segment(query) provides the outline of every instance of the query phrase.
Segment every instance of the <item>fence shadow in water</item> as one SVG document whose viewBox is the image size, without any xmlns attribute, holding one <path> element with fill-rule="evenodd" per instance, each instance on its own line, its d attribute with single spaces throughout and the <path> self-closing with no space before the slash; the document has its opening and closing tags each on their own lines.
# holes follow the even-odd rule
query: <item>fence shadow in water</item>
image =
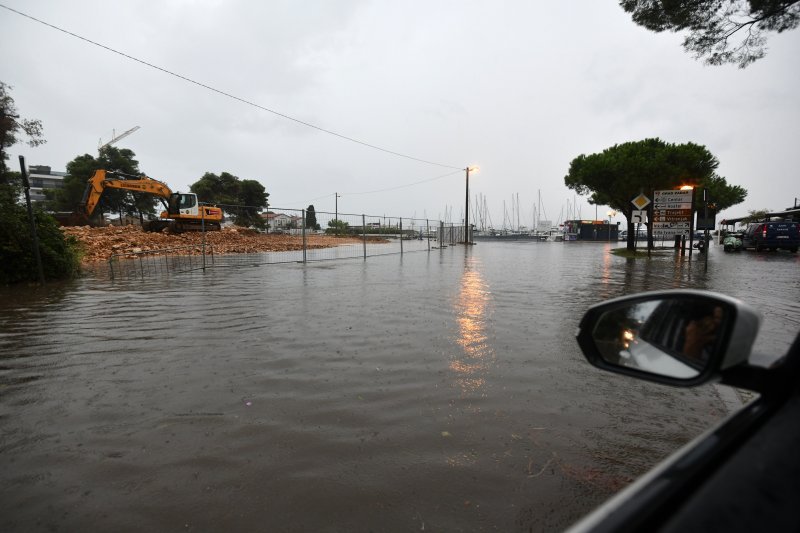
<svg viewBox="0 0 800 533">
<path fill-rule="evenodd" d="M 165 249 L 145 250 L 111 255 L 108 261 L 109 272 L 111 279 L 122 278 L 157 276 L 200 270 L 215 266 L 215 256 L 212 244 L 202 246 L 184 246 Z"/>
</svg>

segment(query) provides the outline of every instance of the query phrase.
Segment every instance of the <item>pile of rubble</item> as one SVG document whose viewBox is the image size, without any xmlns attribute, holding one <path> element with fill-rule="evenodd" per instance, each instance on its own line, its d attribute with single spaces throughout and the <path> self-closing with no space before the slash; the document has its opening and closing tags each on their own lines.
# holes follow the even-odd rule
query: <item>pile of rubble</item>
<svg viewBox="0 0 800 533">
<path fill-rule="evenodd" d="M 114 254 L 129 253 L 136 253 L 144 251 L 180 248 L 173 253 L 198 254 L 202 251 L 203 236 L 202 232 L 187 232 L 179 234 L 145 232 L 138 225 L 97 227 L 79 226 L 61 228 L 65 234 L 76 238 L 80 244 L 83 255 L 83 262 L 88 263 L 106 260 Z M 205 233 L 205 243 L 212 245 L 214 254 L 252 253 L 301 250 L 303 246 L 302 236 L 260 233 L 256 230 L 234 227 Z M 317 235 L 306 235 L 306 249 L 326 248 L 353 242 L 361 242 L 358 238 Z"/>
</svg>

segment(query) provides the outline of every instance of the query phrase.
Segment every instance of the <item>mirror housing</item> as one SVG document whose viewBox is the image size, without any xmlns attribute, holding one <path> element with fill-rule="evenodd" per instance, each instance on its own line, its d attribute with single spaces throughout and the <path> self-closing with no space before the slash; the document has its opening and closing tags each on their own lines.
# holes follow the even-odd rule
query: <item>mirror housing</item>
<svg viewBox="0 0 800 533">
<path fill-rule="evenodd" d="M 580 322 L 577 340 L 588 361 L 598 368 L 647 380 L 675 386 L 694 386 L 719 378 L 724 370 L 746 364 L 760 324 L 760 315 L 741 301 L 714 292 L 695 290 L 670 290 L 649 292 L 614 299 L 590 307 Z"/>
</svg>

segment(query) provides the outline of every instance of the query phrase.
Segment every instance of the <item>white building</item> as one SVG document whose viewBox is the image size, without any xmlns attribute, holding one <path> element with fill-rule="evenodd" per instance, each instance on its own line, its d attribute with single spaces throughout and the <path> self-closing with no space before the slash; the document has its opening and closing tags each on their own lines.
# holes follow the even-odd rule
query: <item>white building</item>
<svg viewBox="0 0 800 533">
<path fill-rule="evenodd" d="M 31 200 L 37 202 L 46 200 L 44 190 L 51 189 L 59 189 L 63 187 L 63 178 L 68 175 L 66 172 L 52 171 L 50 166 L 34 165 L 28 166 L 29 181 L 31 186 L 30 191 Z"/>
<path fill-rule="evenodd" d="M 288 215 L 283 213 L 268 212 L 260 215 L 267 221 L 270 229 L 298 229 L 302 227 L 303 220 L 301 216 Z"/>
</svg>

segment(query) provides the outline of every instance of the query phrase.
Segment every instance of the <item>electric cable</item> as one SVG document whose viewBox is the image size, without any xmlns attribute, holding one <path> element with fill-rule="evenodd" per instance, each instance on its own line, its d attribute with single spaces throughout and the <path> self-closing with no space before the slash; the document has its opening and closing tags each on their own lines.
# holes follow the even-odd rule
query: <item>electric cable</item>
<svg viewBox="0 0 800 533">
<path fill-rule="evenodd" d="M 447 177 L 464 171 L 464 169 L 460 169 L 455 171 L 432 178 L 430 178 L 411 183 L 406 184 L 387 188 L 369 191 L 359 192 L 347 192 L 341 193 L 349 196 L 360 195 L 377 193 L 391 191 L 433 181 Z"/>
<path fill-rule="evenodd" d="M 437 180 L 457 174 L 463 171 L 463 169 L 458 170 L 431 178 L 429 178 L 414 182 L 397 186 L 382 189 L 359 192 L 346 192 L 340 193 L 340 195 L 353 196 L 369 194 L 391 191 Z M 299 204 L 311 203 L 311 202 L 331 196 L 336 193 L 331 193 L 303 202 L 299 202 Z"/>
<path fill-rule="evenodd" d="M 103 49 L 185 81 L 245 104 L 262 110 L 291 121 L 336 137 L 370 148 L 403 158 L 445 168 L 463 170 L 461 167 L 440 163 L 419 158 L 391 150 L 338 133 L 266 107 L 171 71 L 167 69 L 140 59 L 67 30 L 2 4 L 0 7 L 41 24 Z"/>
</svg>

